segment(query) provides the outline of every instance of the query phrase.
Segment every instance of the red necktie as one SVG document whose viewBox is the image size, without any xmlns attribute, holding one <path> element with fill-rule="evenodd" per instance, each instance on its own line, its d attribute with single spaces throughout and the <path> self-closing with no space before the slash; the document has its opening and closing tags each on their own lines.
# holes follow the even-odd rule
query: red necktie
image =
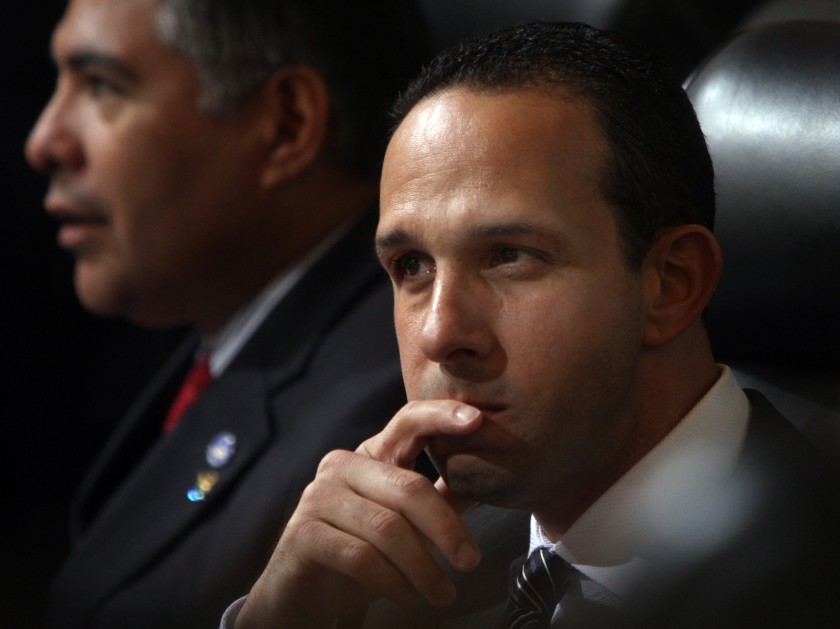
<svg viewBox="0 0 840 629">
<path fill-rule="evenodd" d="M 172 431 L 188 409 L 212 380 L 209 364 L 209 354 L 205 353 L 196 360 L 188 372 L 178 393 L 168 411 L 163 428 L 163 433 L 167 434 Z"/>
</svg>

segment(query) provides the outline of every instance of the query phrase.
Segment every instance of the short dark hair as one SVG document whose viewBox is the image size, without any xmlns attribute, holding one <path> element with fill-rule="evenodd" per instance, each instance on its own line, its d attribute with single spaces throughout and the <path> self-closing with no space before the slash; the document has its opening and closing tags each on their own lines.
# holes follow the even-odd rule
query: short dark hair
<svg viewBox="0 0 840 629">
<path fill-rule="evenodd" d="M 513 27 L 455 45 L 434 58 L 398 100 L 393 113 L 398 124 L 420 100 L 450 88 L 461 88 L 477 93 L 532 89 L 545 90 L 558 88 L 591 106 L 612 154 L 602 176 L 601 187 L 605 198 L 617 208 L 617 222 L 627 263 L 636 270 L 661 231 L 677 225 L 695 223 L 713 229 L 715 202 L 713 165 L 694 110 L 682 87 L 671 78 L 671 72 L 648 52 L 612 33 L 601 31 L 580 23 L 556 23 L 540 22 Z"/>
<path fill-rule="evenodd" d="M 394 99 L 430 56 L 427 29 L 421 13 L 414 0 L 362 0 L 351 2 L 344 0 L 158 0 L 157 31 L 159 40 L 193 60 L 201 82 L 202 90 L 200 105 L 207 111 L 221 114 L 236 108 L 281 66 L 296 63 L 309 65 L 322 74 L 329 88 L 333 118 L 347 166 L 352 170 L 367 175 L 377 175 L 389 123 L 387 114 Z"/>
</svg>

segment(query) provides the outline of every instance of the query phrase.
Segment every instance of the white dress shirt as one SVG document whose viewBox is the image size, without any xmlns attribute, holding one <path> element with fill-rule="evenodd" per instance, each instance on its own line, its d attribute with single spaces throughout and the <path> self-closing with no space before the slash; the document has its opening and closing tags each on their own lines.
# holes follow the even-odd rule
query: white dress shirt
<svg viewBox="0 0 840 629">
<path fill-rule="evenodd" d="M 742 513 L 738 507 L 747 508 L 749 502 L 720 489 L 727 487 L 743 448 L 750 412 L 749 401 L 728 366 L 720 366 L 720 376 L 716 383 L 679 424 L 658 444 L 591 505 L 555 544 L 544 536 L 535 517 L 531 518 L 530 552 L 540 546 L 551 547 L 583 575 L 581 586 L 568 592 L 558 613 L 570 612 L 580 603 L 579 596 L 588 601 L 600 598 L 608 605 L 618 605 L 629 598 L 635 585 L 663 562 L 674 562 L 676 558 L 688 560 L 721 542 L 736 529 Z"/>
</svg>

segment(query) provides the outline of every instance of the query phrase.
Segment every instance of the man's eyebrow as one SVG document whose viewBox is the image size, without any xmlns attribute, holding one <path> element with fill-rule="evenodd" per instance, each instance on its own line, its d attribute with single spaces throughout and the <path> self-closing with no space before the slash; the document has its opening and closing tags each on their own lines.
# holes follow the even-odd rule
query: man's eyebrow
<svg viewBox="0 0 840 629">
<path fill-rule="evenodd" d="M 484 224 L 472 227 L 467 233 L 466 241 L 479 241 L 502 237 L 508 237 L 528 235 L 533 235 L 555 241 L 563 241 L 563 236 L 558 230 L 539 225 L 529 221 L 513 221 Z M 389 248 L 413 243 L 417 240 L 403 229 L 395 229 L 376 238 L 375 244 L 376 252 L 381 256 Z"/>
<path fill-rule="evenodd" d="M 383 252 L 392 247 L 403 245 L 414 241 L 404 229 L 397 229 L 375 238 L 375 247 L 377 254 L 381 257 Z"/>
<path fill-rule="evenodd" d="M 136 73 L 132 68 L 115 56 L 94 51 L 80 51 L 69 54 L 66 59 L 65 64 L 75 70 L 83 70 L 91 68 L 98 68 L 106 71 L 128 81 L 134 81 L 138 78 Z"/>
<path fill-rule="evenodd" d="M 517 221 L 513 222 L 504 222 L 479 225 L 470 230 L 470 238 L 476 240 L 484 240 L 490 238 L 502 236 L 513 236 L 533 234 L 542 234 L 554 237 L 558 236 L 553 230 L 549 230 L 545 228 L 528 221 Z"/>
</svg>

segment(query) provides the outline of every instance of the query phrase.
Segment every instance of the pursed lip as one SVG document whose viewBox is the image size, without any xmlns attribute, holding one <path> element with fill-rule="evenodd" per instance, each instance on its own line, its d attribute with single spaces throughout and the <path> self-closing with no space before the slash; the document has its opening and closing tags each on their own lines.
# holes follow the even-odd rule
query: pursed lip
<svg viewBox="0 0 840 629">
<path fill-rule="evenodd" d="M 430 444 L 432 451 L 438 456 L 448 456 L 458 452 L 464 453 L 469 452 L 478 452 L 492 447 L 493 435 L 497 430 L 494 424 L 500 420 L 509 409 L 509 405 L 499 402 L 456 394 L 457 395 L 442 395 L 441 398 L 455 400 L 480 410 L 484 419 L 482 425 L 474 432 L 459 436 L 443 435 L 432 438 Z"/>
<path fill-rule="evenodd" d="M 441 396 L 445 399 L 452 399 L 480 410 L 486 417 L 490 419 L 506 410 L 509 407 L 504 403 L 488 401 L 470 397 L 457 395 Z"/>
</svg>

